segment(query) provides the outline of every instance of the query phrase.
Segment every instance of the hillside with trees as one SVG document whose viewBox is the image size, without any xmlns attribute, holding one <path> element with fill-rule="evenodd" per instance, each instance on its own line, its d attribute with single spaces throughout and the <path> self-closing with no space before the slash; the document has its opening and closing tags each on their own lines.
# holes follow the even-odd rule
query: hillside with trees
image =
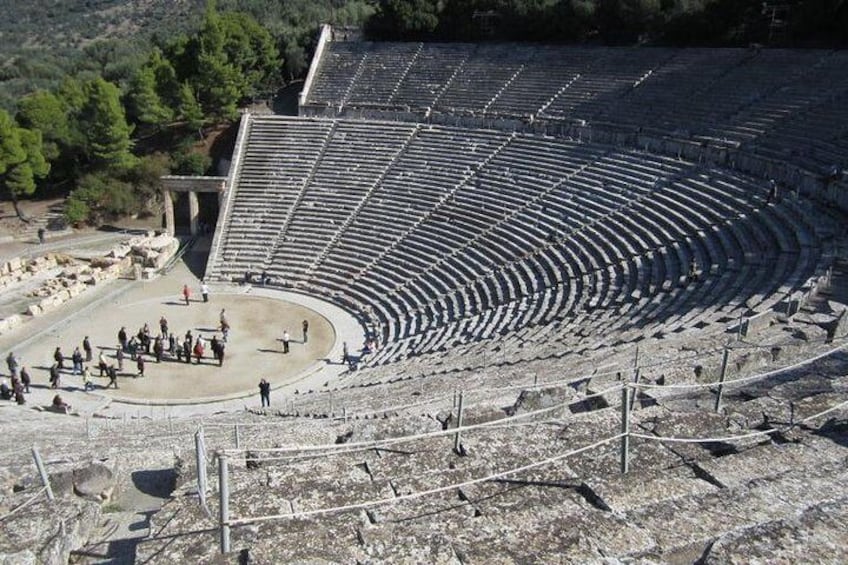
<svg viewBox="0 0 848 565">
<path fill-rule="evenodd" d="M 505 40 L 551 42 L 587 42 L 609 44 L 628 44 L 639 43 L 682 46 L 736 46 L 760 43 L 775 46 L 848 46 L 848 0 L 614 0 L 379 0 L 377 14 L 367 22 L 371 37 L 398 40 L 446 40 L 450 41 Z"/>
<path fill-rule="evenodd" d="M 321 22 L 359 25 L 375 11 L 368 2 L 331 0 L 278 2 L 237 0 L 216 2 L 149 0 L 143 2 L 74 0 L 59 3 L 35 0 L 25 5 L 1 1 L 0 5 L 20 17 L 3 19 L 0 25 L 0 48 L 5 56 L 0 68 L 0 196 L 11 201 L 23 220 L 17 201 L 26 197 L 44 195 L 66 195 L 66 215 L 69 222 L 99 224 L 121 216 L 156 209 L 161 174 L 208 174 L 213 166 L 204 138 L 210 131 L 220 132 L 238 117 L 238 107 L 259 100 L 268 100 L 287 82 L 304 76 Z"/>
<path fill-rule="evenodd" d="M 70 222 L 98 224 L 120 216 L 156 209 L 159 176 L 166 173 L 203 174 L 214 172 L 206 134 L 222 131 L 237 118 L 240 106 L 270 99 L 281 87 L 305 75 L 321 23 L 364 29 L 371 39 L 426 40 L 511 40 L 621 44 L 728 45 L 834 46 L 848 42 L 848 0 L 787 0 L 778 4 L 760 0 L 218 0 L 31 0 L 25 3 L 0 0 L 4 15 L 0 22 L 0 197 L 12 201 L 42 195 L 67 195 L 66 214 Z"/>
</svg>

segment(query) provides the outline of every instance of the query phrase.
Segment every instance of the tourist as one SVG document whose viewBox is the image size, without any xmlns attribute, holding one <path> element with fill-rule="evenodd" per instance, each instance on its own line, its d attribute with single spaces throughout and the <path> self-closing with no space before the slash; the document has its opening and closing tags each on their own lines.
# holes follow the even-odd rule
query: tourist
<svg viewBox="0 0 848 565">
<path fill-rule="evenodd" d="M 157 363 L 161 363 L 164 351 L 164 346 L 161 337 L 157 336 L 154 343 L 153 350 Z"/>
<path fill-rule="evenodd" d="M 83 379 L 84 391 L 89 391 L 94 389 L 93 383 L 91 379 L 91 373 L 89 367 L 85 367 L 83 374 Z M 102 370 L 101 375 L 102 377 Z"/>
<path fill-rule="evenodd" d="M 103 377 L 108 367 L 108 366 L 105 354 L 101 349 L 98 359 L 99 377 Z"/>
<path fill-rule="evenodd" d="M 28 372 L 25 367 L 21 367 L 20 374 L 20 379 L 26 393 L 30 393 L 31 378 Z"/>
<path fill-rule="evenodd" d="M 203 299 L 204 303 L 208 302 L 209 290 L 209 288 L 205 281 L 201 281 L 201 292 Z"/>
<path fill-rule="evenodd" d="M 37 235 L 39 244 L 42 245 L 45 243 L 45 238 L 46 232 L 44 228 L 43 227 L 39 227 L 37 231 Z"/>
<path fill-rule="evenodd" d="M 196 363 L 199 365 L 204 354 L 204 345 L 203 341 L 202 336 L 198 336 L 194 346 L 194 354 L 196 359 Z"/>
<path fill-rule="evenodd" d="M 12 351 L 10 352 L 6 359 L 8 369 L 12 377 L 16 377 L 18 375 L 19 361 Z"/>
<path fill-rule="evenodd" d="M 190 303 L 190 296 L 191 292 L 187 284 L 184 284 L 182 291 L 182 294 L 184 298 L 187 307 Z"/>
<path fill-rule="evenodd" d="M 78 347 L 75 347 L 74 351 L 72 354 L 72 368 L 73 366 L 72 374 L 75 375 L 81 374 L 83 369 L 83 357 Z"/>
<path fill-rule="evenodd" d="M 285 354 L 289 353 L 289 350 L 290 336 L 287 330 L 286 329 L 283 333 L 282 339 L 283 347 L 283 353 Z"/>
<path fill-rule="evenodd" d="M 13 392 L 12 387 L 11 389 L 4 378 L 0 382 L 0 400 L 11 400 L 13 397 Z"/>
<path fill-rule="evenodd" d="M 16 382 L 13 388 L 16 403 L 19 405 L 24 405 L 26 402 L 24 395 L 24 391 L 23 387 L 20 382 Z"/>
<path fill-rule="evenodd" d="M 229 328 L 229 324 L 225 309 L 222 309 L 219 315 L 219 326 L 222 331 L 226 328 L 228 329 Z"/>
<path fill-rule="evenodd" d="M 138 343 L 135 336 L 133 336 L 128 343 L 127 347 L 131 357 L 131 360 L 135 361 L 137 356 L 138 348 Z"/>
<path fill-rule="evenodd" d="M 303 320 L 302 325 L 303 343 L 306 344 L 308 340 L 308 335 L 309 323 L 307 320 Z"/>
<path fill-rule="evenodd" d="M 64 369 L 64 357 L 61 351 L 60 347 L 56 347 L 53 357 L 55 362 L 57 366 L 60 371 Z"/>
<path fill-rule="evenodd" d="M 71 407 L 68 403 L 65 402 L 59 394 L 56 394 L 53 399 L 52 404 L 52 408 L 56 411 L 66 414 L 70 413 Z"/>
<path fill-rule="evenodd" d="M 160 318 L 159 323 L 161 332 L 160 336 L 167 337 L 168 333 L 168 322 L 164 315 Z"/>
<path fill-rule="evenodd" d="M 175 356 L 177 349 L 177 341 L 174 333 L 172 331 L 168 337 L 168 352 L 171 357 Z"/>
<path fill-rule="evenodd" d="M 137 357 L 137 368 L 138 372 L 136 376 L 144 377 L 145 365 L 144 354 L 139 353 Z"/>
<path fill-rule="evenodd" d="M 219 363 L 220 368 L 223 364 L 225 353 L 225 346 L 223 342 L 218 342 L 217 347 L 216 357 Z"/>
<path fill-rule="evenodd" d="M 114 365 L 110 365 L 107 372 L 110 380 L 107 388 L 112 386 L 116 389 L 118 388 L 117 377 L 117 372 Z"/>
<path fill-rule="evenodd" d="M 698 267 L 697 262 L 694 256 L 690 260 L 688 273 L 687 277 L 689 282 L 698 282 Z"/>
<path fill-rule="evenodd" d="M 60 370 L 58 365 L 59 364 L 55 363 L 50 367 L 49 371 L 51 387 L 53 389 L 57 389 L 60 385 Z"/>
<path fill-rule="evenodd" d="M 92 358 L 92 347 L 89 340 L 89 336 L 85 336 L 83 343 L 83 348 L 86 354 L 86 362 L 91 362 Z"/>
<path fill-rule="evenodd" d="M 348 345 L 346 342 L 343 342 L 342 364 L 349 364 L 350 360 Z"/>
<path fill-rule="evenodd" d="M 191 363 L 192 345 L 192 341 L 188 334 L 184 341 L 182 346 L 183 356 L 185 363 Z"/>
<path fill-rule="evenodd" d="M 116 349 L 116 357 L 118 364 L 118 369 L 122 371 L 123 371 L 124 351 L 121 345 L 119 343 L 119 345 Z"/>
<path fill-rule="evenodd" d="M 118 332 L 118 340 L 120 344 L 122 349 L 126 352 L 127 351 L 128 339 L 126 329 L 123 325 Z"/>
<path fill-rule="evenodd" d="M 261 399 L 261 407 L 270 407 L 270 383 L 266 379 L 262 378 L 259 384 L 260 395 Z"/>
<path fill-rule="evenodd" d="M 770 179 L 769 184 L 769 188 L 766 201 L 766 204 L 777 203 L 778 191 L 778 185 L 774 179 Z"/>
</svg>

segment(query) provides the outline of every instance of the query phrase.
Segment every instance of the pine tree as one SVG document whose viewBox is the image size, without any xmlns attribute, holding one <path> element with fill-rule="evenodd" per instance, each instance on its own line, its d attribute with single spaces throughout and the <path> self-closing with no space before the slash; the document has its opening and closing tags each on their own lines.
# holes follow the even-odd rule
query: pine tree
<svg viewBox="0 0 848 565">
<path fill-rule="evenodd" d="M 128 96 L 131 109 L 135 119 L 142 123 L 153 125 L 158 127 L 167 123 L 173 118 L 173 114 L 169 108 L 164 105 L 158 93 L 155 73 L 153 68 L 147 64 L 137 70 L 131 82 Z"/>
<path fill-rule="evenodd" d="M 19 197 L 32 195 L 36 189 L 35 179 L 45 177 L 49 171 L 49 165 L 43 155 L 42 148 L 41 134 L 39 130 L 31 130 L 18 127 L 5 111 L 0 110 L 0 182 L 4 187 L 10 198 L 16 213 L 21 220 L 27 221 L 19 206 Z"/>
<path fill-rule="evenodd" d="M 132 129 L 127 123 L 118 88 L 114 85 L 98 77 L 85 84 L 86 100 L 80 113 L 80 125 L 86 133 L 88 156 L 94 165 L 119 170 L 126 170 L 133 166 L 135 159 L 131 152 L 133 143 L 130 137 Z"/>
<path fill-rule="evenodd" d="M 179 111 L 181 118 L 185 121 L 189 128 L 198 131 L 199 137 L 203 138 L 202 129 L 204 118 L 204 114 L 191 86 L 186 82 L 180 87 L 180 100 Z"/>
</svg>

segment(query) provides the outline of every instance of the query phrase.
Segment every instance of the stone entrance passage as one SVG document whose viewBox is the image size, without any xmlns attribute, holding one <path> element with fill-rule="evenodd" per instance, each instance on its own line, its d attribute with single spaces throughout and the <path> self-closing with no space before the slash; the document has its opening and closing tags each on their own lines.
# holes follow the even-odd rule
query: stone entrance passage
<svg viewBox="0 0 848 565">
<path fill-rule="evenodd" d="M 227 185 L 227 177 L 193 176 L 175 176 L 169 175 L 161 177 L 166 231 L 171 235 L 175 234 L 177 224 L 175 210 L 175 202 L 183 193 L 188 200 L 188 224 L 191 235 L 197 235 L 200 231 L 199 227 L 202 222 L 208 225 L 210 230 L 213 230 L 226 193 Z M 176 209 L 184 209 L 183 206 Z"/>
</svg>

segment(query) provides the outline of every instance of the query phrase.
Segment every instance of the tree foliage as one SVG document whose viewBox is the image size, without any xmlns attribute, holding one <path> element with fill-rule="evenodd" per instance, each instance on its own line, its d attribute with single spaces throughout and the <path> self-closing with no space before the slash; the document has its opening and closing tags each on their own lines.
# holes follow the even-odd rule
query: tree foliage
<svg viewBox="0 0 848 565">
<path fill-rule="evenodd" d="M 848 45 L 848 0 L 789 0 L 779 4 L 786 9 L 787 33 L 771 36 L 768 27 L 770 15 L 760 0 L 379 0 L 377 14 L 369 22 L 368 31 L 375 38 L 468 40 L 489 39 L 571 42 L 591 41 L 612 44 L 629 44 L 637 42 L 678 45 L 736 46 L 756 42 L 784 45 Z"/>
<path fill-rule="evenodd" d="M 125 170 L 136 164 L 131 150 L 133 145 L 131 137 L 132 128 L 127 122 L 124 110 L 120 100 L 120 92 L 116 86 L 98 77 L 84 84 L 85 101 L 80 112 L 80 120 L 86 124 L 86 151 L 88 159 L 97 167 L 103 167 L 118 170 Z"/>
<path fill-rule="evenodd" d="M 31 195 L 36 191 L 36 178 L 43 178 L 49 172 L 49 165 L 43 155 L 42 150 L 41 132 L 37 130 L 26 129 L 17 125 L 7 112 L 0 110 L 0 181 L 13 203 L 19 217 L 24 218 L 18 206 L 19 197 Z"/>
</svg>

